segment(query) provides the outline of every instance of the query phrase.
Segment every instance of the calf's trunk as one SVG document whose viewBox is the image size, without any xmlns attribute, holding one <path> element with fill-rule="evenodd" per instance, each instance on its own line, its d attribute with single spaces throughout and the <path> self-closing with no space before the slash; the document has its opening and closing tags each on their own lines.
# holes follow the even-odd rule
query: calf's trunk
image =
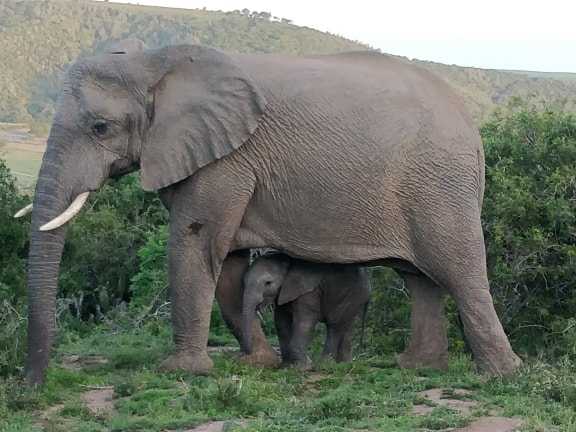
<svg viewBox="0 0 576 432">
<path fill-rule="evenodd" d="M 248 355 L 252 353 L 253 346 L 252 341 L 253 333 L 252 333 L 254 321 L 257 317 L 257 306 L 262 300 L 261 298 L 257 298 L 246 289 L 244 297 L 243 306 L 242 333 L 242 350 Z"/>
</svg>

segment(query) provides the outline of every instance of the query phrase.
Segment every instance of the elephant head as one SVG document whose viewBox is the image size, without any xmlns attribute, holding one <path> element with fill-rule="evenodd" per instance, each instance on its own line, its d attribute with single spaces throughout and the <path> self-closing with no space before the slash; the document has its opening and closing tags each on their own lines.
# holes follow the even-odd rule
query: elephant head
<svg viewBox="0 0 576 432">
<path fill-rule="evenodd" d="M 243 340 L 243 350 L 249 355 L 252 351 L 252 325 L 256 313 L 259 308 L 273 303 L 281 305 L 291 302 L 303 295 L 311 292 L 318 287 L 321 281 L 322 273 L 314 268 L 314 264 L 295 260 L 286 255 L 275 253 L 268 255 L 264 255 L 255 260 L 244 276 L 243 316 L 242 332 Z"/>
<path fill-rule="evenodd" d="M 26 380 L 28 386 L 42 387 L 49 362 L 54 326 L 55 302 L 59 265 L 68 222 L 81 208 L 89 193 L 100 188 L 107 180 L 140 169 L 142 187 L 149 191 L 168 187 L 192 175 L 202 167 L 232 152 L 247 140 L 256 127 L 263 113 L 265 101 L 253 81 L 233 59 L 224 53 L 206 46 L 181 45 L 146 50 L 142 42 L 131 40 L 114 45 L 106 54 L 80 60 L 69 69 L 60 94 L 35 190 L 34 202 L 18 215 L 32 210 L 32 217 L 28 275 L 28 336 Z"/>
</svg>

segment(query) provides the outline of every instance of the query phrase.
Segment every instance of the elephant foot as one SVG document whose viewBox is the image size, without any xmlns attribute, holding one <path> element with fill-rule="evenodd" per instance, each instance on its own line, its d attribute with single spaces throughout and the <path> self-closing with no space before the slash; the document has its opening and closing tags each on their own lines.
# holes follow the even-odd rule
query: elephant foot
<svg viewBox="0 0 576 432">
<path fill-rule="evenodd" d="M 303 360 L 297 360 L 294 362 L 294 366 L 296 369 L 303 370 L 308 370 L 312 369 L 313 365 L 313 363 L 309 357 L 305 357 L 307 358 Z"/>
<path fill-rule="evenodd" d="M 482 356 L 475 356 L 475 360 L 478 373 L 488 375 L 503 376 L 507 376 L 511 375 L 515 372 L 522 366 L 523 362 L 511 349 L 506 355 L 493 356 L 490 358 Z"/>
<path fill-rule="evenodd" d="M 295 365 L 294 364 L 293 362 L 288 362 L 282 361 L 279 366 L 280 369 L 286 369 L 291 367 Z"/>
<path fill-rule="evenodd" d="M 260 347 L 254 348 L 251 354 L 240 353 L 239 360 L 243 362 L 251 365 L 260 366 L 277 366 L 279 362 L 279 358 L 278 355 L 272 346 L 267 344 Z"/>
<path fill-rule="evenodd" d="M 421 367 L 445 371 L 448 369 L 448 357 L 446 353 L 434 355 L 424 352 L 415 353 L 408 350 L 395 357 L 395 363 L 402 368 L 408 369 L 412 369 L 417 367 Z"/>
<path fill-rule="evenodd" d="M 304 361 L 286 362 L 282 362 L 279 366 L 280 369 L 286 369 L 291 368 L 299 370 L 310 370 L 313 368 L 313 364 L 311 360 L 307 359 L 309 360 Z"/>
<path fill-rule="evenodd" d="M 213 362 L 207 354 L 206 352 L 193 354 L 180 352 L 171 355 L 165 360 L 161 364 L 159 368 L 160 371 L 171 371 L 179 369 L 185 370 L 194 375 L 204 375 L 212 368 Z"/>
</svg>

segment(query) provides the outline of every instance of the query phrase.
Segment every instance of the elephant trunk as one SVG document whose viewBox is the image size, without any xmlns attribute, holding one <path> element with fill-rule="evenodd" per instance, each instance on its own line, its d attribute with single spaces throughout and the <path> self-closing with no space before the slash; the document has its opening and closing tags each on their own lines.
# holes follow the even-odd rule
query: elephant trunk
<svg viewBox="0 0 576 432">
<path fill-rule="evenodd" d="M 253 346 L 252 341 L 252 333 L 254 321 L 257 317 L 257 306 L 262 300 L 261 295 L 259 299 L 258 296 L 246 289 L 244 296 L 243 305 L 242 336 L 243 351 L 247 354 L 251 354 Z"/>
<path fill-rule="evenodd" d="M 26 383 L 27 387 L 43 388 L 51 353 L 55 322 L 56 298 L 58 275 L 63 247 L 67 229 L 67 224 L 50 231 L 40 231 L 40 227 L 55 218 L 67 208 L 70 200 L 70 191 L 65 188 L 66 183 L 60 170 L 61 165 L 53 162 L 54 158 L 48 151 L 44 158 L 37 182 L 33 206 L 28 267 L 28 323 L 27 356 L 25 369 Z"/>
</svg>

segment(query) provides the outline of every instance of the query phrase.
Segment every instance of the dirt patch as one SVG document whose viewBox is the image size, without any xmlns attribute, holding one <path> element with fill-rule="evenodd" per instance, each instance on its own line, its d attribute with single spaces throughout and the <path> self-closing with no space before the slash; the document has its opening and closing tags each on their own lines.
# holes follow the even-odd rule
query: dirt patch
<svg viewBox="0 0 576 432">
<path fill-rule="evenodd" d="M 192 429 L 189 429 L 183 432 L 219 432 L 223 431 L 224 426 L 226 422 L 222 421 L 213 421 L 215 422 L 210 422 L 199 425 Z M 244 427 L 246 426 L 246 421 L 241 421 L 236 424 L 238 424 Z"/>
<path fill-rule="evenodd" d="M 320 381 L 328 377 L 326 374 L 318 373 L 310 373 L 307 377 L 307 381 L 312 383 L 315 382 Z"/>
<path fill-rule="evenodd" d="M 223 421 L 215 421 L 217 422 L 213 422 L 202 424 L 198 426 L 193 429 L 189 429 L 189 430 L 185 432 L 220 432 L 222 431 L 225 424 L 225 422 Z"/>
<path fill-rule="evenodd" d="M 113 387 L 107 387 L 105 388 L 93 389 L 81 394 L 81 398 L 84 402 L 89 410 L 98 415 L 106 415 L 107 417 L 111 417 L 116 413 L 113 401 L 114 391 Z"/>
<path fill-rule="evenodd" d="M 434 388 L 420 392 L 416 395 L 429 400 L 437 405 L 445 406 L 455 410 L 464 415 L 468 415 L 477 406 L 476 402 L 464 400 L 454 396 L 450 397 L 446 395 L 451 394 L 457 396 L 464 396 L 472 393 L 468 390 L 462 389 L 449 390 L 440 388 Z M 434 407 L 426 405 L 415 405 L 413 408 L 413 414 L 425 414 L 434 410 Z"/>
<path fill-rule="evenodd" d="M 101 416 L 110 417 L 116 414 L 116 412 L 113 401 L 114 391 L 112 387 L 92 389 L 81 394 L 80 397 L 88 409 L 97 416 Z M 59 412 L 65 405 L 54 405 L 47 408 L 40 413 L 39 420 L 33 425 L 42 430 L 51 430 L 50 424 L 51 426 L 55 422 L 64 427 L 69 421 L 64 419 L 54 419 L 50 420 L 50 415 Z M 60 430 L 68 430 L 68 428 L 63 429 L 57 429 Z"/>
<path fill-rule="evenodd" d="M 80 358 L 80 355 L 69 355 L 62 357 L 61 362 L 60 361 L 61 366 L 67 369 L 77 371 L 81 371 L 86 366 L 93 364 L 105 364 L 109 362 L 106 358 L 98 356 L 91 356 Z"/>
<path fill-rule="evenodd" d="M 483 417 L 471 423 L 467 426 L 463 428 L 451 428 L 434 432 L 521 432 L 518 428 L 523 426 L 524 420 L 515 418 L 495 417 Z"/>
<path fill-rule="evenodd" d="M 433 406 L 431 406 L 420 404 L 412 406 L 412 413 L 416 415 L 422 415 L 427 414 L 433 411 L 436 408 Z"/>
<path fill-rule="evenodd" d="M 320 390 L 316 387 L 315 383 L 316 383 L 325 379 L 328 377 L 326 374 L 315 372 L 313 372 L 308 375 L 306 379 L 306 383 L 304 387 L 305 391 L 310 394 L 319 394 Z"/>
<path fill-rule="evenodd" d="M 439 388 L 434 388 L 417 393 L 419 396 L 432 402 L 435 406 L 430 406 L 423 404 L 413 406 L 412 413 L 416 415 L 423 415 L 432 412 L 436 406 L 444 406 L 453 409 L 463 415 L 468 415 L 479 405 L 475 401 L 465 400 L 466 396 L 471 394 L 471 390 L 459 389 L 451 390 Z M 498 416 L 489 416 L 477 419 L 464 428 L 448 428 L 437 432 L 514 432 L 526 422 L 523 419 L 502 417 Z"/>
</svg>

